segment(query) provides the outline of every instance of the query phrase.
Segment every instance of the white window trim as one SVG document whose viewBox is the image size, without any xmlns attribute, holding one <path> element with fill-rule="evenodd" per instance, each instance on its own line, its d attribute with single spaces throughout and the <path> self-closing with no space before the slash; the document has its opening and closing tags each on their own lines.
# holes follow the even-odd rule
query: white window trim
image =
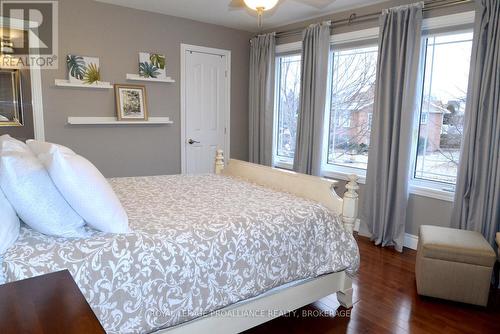
<svg viewBox="0 0 500 334">
<path fill-rule="evenodd" d="M 465 12 L 423 19 L 422 28 L 423 31 L 437 29 L 473 24 L 475 19 L 475 11 Z M 454 199 L 454 191 L 444 190 L 446 184 L 424 184 L 419 180 L 414 180 L 412 176 L 410 183 L 410 193 L 416 195 L 452 202 Z M 334 34 L 331 37 L 331 44 L 336 45 L 344 43 L 363 41 L 379 38 L 379 28 L 375 27 L 346 33 Z M 348 180 L 349 175 L 354 174 L 359 177 L 359 183 L 365 184 L 366 180 L 366 171 L 361 169 L 338 166 L 333 169 L 331 167 L 326 170 L 323 167 L 323 173 L 325 177 L 333 178 L 343 180 Z M 276 45 L 276 54 L 301 51 L 302 41 Z M 293 169 L 293 163 L 279 159 L 279 161 L 274 161 L 274 165 L 280 168 Z M 275 160 L 277 155 L 273 154 Z"/>
<path fill-rule="evenodd" d="M 422 25 L 422 31 L 429 30 L 445 28 L 450 28 L 456 26 L 461 26 L 469 24 L 473 24 L 475 20 L 475 11 L 467 11 L 469 12 L 464 12 L 453 14 L 434 17 L 424 19 Z"/>
<path fill-rule="evenodd" d="M 330 164 L 327 162 L 328 156 L 328 150 L 326 147 L 322 156 L 322 175 L 326 177 L 344 180 L 349 180 L 349 175 L 357 175 L 360 183 L 365 185 L 366 179 L 366 169 L 344 166 L 336 164 Z M 338 35 L 333 35 L 331 39 L 331 45 L 334 47 L 340 43 L 369 41 L 378 37 L 379 28 L 372 28 Z M 330 103 L 329 99 L 331 94 L 327 94 L 327 99 L 325 107 L 325 113 L 324 136 L 323 141 L 324 145 L 328 145 L 329 141 L 330 121 L 330 112 L 329 107 Z M 328 75 L 331 78 L 333 69 L 329 68 Z M 328 91 L 330 91 L 331 80 L 328 80 Z"/>
<path fill-rule="evenodd" d="M 452 185 L 447 186 L 446 184 L 442 183 L 435 182 L 422 180 L 416 180 L 412 178 L 409 188 L 411 194 L 427 197 L 450 202 L 454 201 L 455 192 Z"/>
<path fill-rule="evenodd" d="M 289 170 L 293 170 L 293 159 L 291 162 L 287 159 L 278 159 L 281 157 L 275 157 L 274 164 L 273 162 L 274 167 L 276 167 Z"/>
<path fill-rule="evenodd" d="M 349 175 L 356 175 L 358 178 L 358 183 L 362 184 L 366 184 L 366 170 L 338 165 L 333 166 L 330 164 L 330 168 L 321 170 L 324 177 L 340 180 L 349 181 Z"/>
<path fill-rule="evenodd" d="M 331 44 L 335 45 L 337 44 L 353 42 L 369 40 L 378 38 L 379 30 L 378 26 L 377 28 L 372 28 L 354 31 L 345 33 L 337 34 L 333 34 L 330 39 Z M 302 47 L 302 41 L 288 43 L 284 44 L 280 44 L 276 46 L 276 54 L 280 55 L 278 54 L 293 52 L 300 52 Z"/>
</svg>

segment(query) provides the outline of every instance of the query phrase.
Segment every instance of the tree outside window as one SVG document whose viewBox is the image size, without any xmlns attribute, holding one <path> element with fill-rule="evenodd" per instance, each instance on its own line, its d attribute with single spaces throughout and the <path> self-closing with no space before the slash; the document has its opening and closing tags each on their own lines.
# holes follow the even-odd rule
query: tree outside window
<svg viewBox="0 0 500 334">
<path fill-rule="evenodd" d="M 327 163 L 331 165 L 337 165 L 362 169 L 366 169 L 367 165 L 374 100 L 377 60 L 377 46 L 334 51 L 333 54 L 331 68 L 330 116 L 329 137 Z"/>
<path fill-rule="evenodd" d="M 301 71 L 301 55 L 291 55 L 279 57 L 277 62 L 278 70 L 277 81 L 278 85 L 277 90 L 277 105 L 278 109 L 277 116 L 278 120 L 277 125 L 277 148 L 276 153 L 279 157 L 293 159 L 294 155 L 296 138 L 298 113 L 299 109 L 300 97 Z"/>
</svg>

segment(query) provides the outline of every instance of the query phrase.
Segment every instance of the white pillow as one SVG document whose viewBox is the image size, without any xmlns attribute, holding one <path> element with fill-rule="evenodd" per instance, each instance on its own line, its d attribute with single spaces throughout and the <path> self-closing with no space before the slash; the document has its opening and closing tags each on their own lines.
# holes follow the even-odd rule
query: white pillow
<svg viewBox="0 0 500 334">
<path fill-rule="evenodd" d="M 0 191 L 0 255 L 2 254 L 15 243 L 19 235 L 20 227 L 20 221 L 11 205 L 1 190 Z"/>
<path fill-rule="evenodd" d="M 55 186 L 42 164 L 25 144 L 8 136 L 1 136 L 0 141 L 0 187 L 20 218 L 28 225 L 35 230 L 48 235 L 67 237 L 82 237 L 87 235 L 83 227 L 85 224 L 83 220 L 70 206 L 64 199 Z"/>
<path fill-rule="evenodd" d="M 31 150 L 36 154 L 47 170 L 56 186 L 67 201 L 73 208 L 86 222 L 90 226 L 100 231 L 111 233 L 125 233 L 129 232 L 128 223 L 128 217 L 118 198 L 105 178 L 93 164 L 86 159 L 63 146 L 31 140 L 26 141 Z"/>
</svg>

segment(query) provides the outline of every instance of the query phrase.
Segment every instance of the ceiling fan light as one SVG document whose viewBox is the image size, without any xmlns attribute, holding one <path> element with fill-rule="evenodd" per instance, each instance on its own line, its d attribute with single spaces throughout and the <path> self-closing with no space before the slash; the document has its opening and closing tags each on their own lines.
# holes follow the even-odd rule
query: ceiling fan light
<svg viewBox="0 0 500 334">
<path fill-rule="evenodd" d="M 260 9 L 261 10 L 266 11 L 271 9 L 275 7 L 277 4 L 279 0 L 244 0 L 245 5 L 251 9 L 256 10 L 256 11 Z"/>
</svg>

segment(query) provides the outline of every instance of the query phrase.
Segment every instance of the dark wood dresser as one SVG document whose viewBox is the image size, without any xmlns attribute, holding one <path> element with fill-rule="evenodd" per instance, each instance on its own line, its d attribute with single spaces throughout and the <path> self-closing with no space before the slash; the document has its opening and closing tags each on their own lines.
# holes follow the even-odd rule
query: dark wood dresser
<svg viewBox="0 0 500 334">
<path fill-rule="evenodd" d="M 0 286 L 0 333 L 4 334 L 33 333 L 44 333 L 51 334 L 62 333 L 66 334 L 81 333 L 89 334 L 106 333 L 73 279 L 70 272 L 66 270 L 7 284 Z"/>
</svg>

